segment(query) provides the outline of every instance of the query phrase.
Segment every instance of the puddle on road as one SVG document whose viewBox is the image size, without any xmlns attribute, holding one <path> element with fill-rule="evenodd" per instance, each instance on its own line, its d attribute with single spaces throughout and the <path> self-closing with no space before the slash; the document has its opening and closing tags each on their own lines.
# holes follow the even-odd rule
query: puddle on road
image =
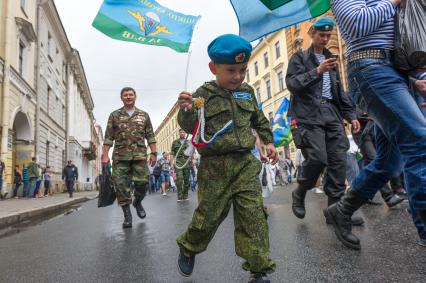
<svg viewBox="0 0 426 283">
<path fill-rule="evenodd" d="M 43 223 L 47 222 L 69 215 L 82 209 L 81 205 L 77 204 L 76 205 L 46 213 L 42 215 L 32 218 L 2 229 L 0 229 L 0 239 L 22 232 L 32 227 L 43 224 Z"/>
</svg>

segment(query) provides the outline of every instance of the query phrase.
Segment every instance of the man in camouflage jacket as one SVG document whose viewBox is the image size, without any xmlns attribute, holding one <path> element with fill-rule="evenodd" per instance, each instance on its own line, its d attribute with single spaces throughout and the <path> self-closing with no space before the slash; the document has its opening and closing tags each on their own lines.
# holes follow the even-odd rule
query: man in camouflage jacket
<svg viewBox="0 0 426 283">
<path fill-rule="evenodd" d="M 179 138 L 173 141 L 171 151 L 172 159 L 172 163 L 175 163 L 176 180 L 178 199 L 178 201 L 187 200 L 188 198 L 188 193 L 190 186 L 190 167 L 193 156 L 189 157 L 184 154 L 188 147 L 188 142 L 185 138 L 186 134 L 184 130 L 180 128 L 179 133 Z"/>
<path fill-rule="evenodd" d="M 146 214 L 141 202 L 145 195 L 147 188 L 149 172 L 147 164 L 147 148 L 145 143 L 145 139 L 150 147 L 149 163 L 153 166 L 156 161 L 156 145 L 155 136 L 149 116 L 147 113 L 135 107 L 136 93 L 134 89 L 126 87 L 121 92 L 121 99 L 124 105 L 123 107 L 111 113 L 105 133 L 105 137 L 103 149 L 102 162 L 105 165 L 109 163 L 109 149 L 114 145 L 113 156 L 113 171 L 112 176 L 116 190 L 118 204 L 122 207 L 125 219 L 123 223 L 123 228 L 128 228 L 132 227 L 132 219 L 129 205 L 132 203 L 131 190 L 133 184 L 135 198 L 133 204 L 139 217 L 145 218 Z"/>
</svg>

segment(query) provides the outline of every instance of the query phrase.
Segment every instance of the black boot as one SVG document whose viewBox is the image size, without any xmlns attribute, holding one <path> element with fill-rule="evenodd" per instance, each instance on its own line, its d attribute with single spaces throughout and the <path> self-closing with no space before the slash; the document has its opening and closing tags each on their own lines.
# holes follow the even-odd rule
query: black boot
<svg viewBox="0 0 426 283">
<path fill-rule="evenodd" d="M 129 204 L 127 204 L 123 206 L 122 207 L 124 215 L 123 228 L 131 228 L 132 226 L 132 217 L 130 208 Z"/>
<path fill-rule="evenodd" d="M 426 226 L 426 210 L 420 210 L 422 211 L 418 211 L 418 213 L 420 217 L 421 218 L 424 225 Z"/>
<path fill-rule="evenodd" d="M 362 226 L 364 223 L 364 221 L 362 217 L 358 216 L 352 216 L 351 219 L 351 224 L 354 226 Z M 339 199 L 328 197 L 328 206 L 330 206 L 337 202 Z M 331 219 L 326 217 L 326 224 L 332 225 L 332 221 Z"/>
<path fill-rule="evenodd" d="M 394 194 L 390 187 L 386 184 L 385 186 L 380 189 L 380 190 L 382 197 L 385 201 L 388 207 L 391 208 L 395 206 L 403 201 L 403 199 Z"/>
<path fill-rule="evenodd" d="M 184 276 L 187 277 L 188 277 L 192 274 L 195 262 L 195 255 L 186 255 L 181 247 L 178 259 L 178 265 L 179 273 Z"/>
<path fill-rule="evenodd" d="M 341 198 L 341 200 L 324 210 L 324 214 L 327 218 L 331 219 L 336 235 L 341 242 L 346 246 L 353 249 L 359 250 L 361 247 L 359 239 L 352 233 L 351 217 L 355 211 L 359 209 L 366 201 L 365 199 L 361 198 L 355 190 L 351 189 Z"/>
<path fill-rule="evenodd" d="M 249 283 L 270 283 L 270 281 L 267 277 L 266 273 L 256 272 L 251 272 L 250 274 L 250 278 L 248 282 Z"/>
<path fill-rule="evenodd" d="M 307 190 L 300 185 L 298 185 L 298 187 L 293 191 L 292 196 L 292 209 L 295 216 L 301 219 L 305 217 L 306 210 L 305 212 L 305 204 L 304 202 Z"/>
<path fill-rule="evenodd" d="M 137 198 L 135 198 L 133 202 L 133 206 L 135 207 L 137 214 L 139 218 L 144 219 L 146 217 L 146 213 L 141 203 L 142 200 Z"/>
</svg>

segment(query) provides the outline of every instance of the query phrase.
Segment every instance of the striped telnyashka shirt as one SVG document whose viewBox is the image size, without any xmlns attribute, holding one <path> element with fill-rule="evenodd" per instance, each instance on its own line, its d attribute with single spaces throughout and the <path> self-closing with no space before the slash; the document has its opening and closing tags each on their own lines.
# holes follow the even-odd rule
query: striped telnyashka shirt
<svg viewBox="0 0 426 283">
<path fill-rule="evenodd" d="M 322 97 L 327 99 L 332 100 L 331 87 L 331 83 L 330 74 L 328 71 L 323 74 Z M 317 59 L 319 63 L 321 63 L 326 59 L 324 55 L 320 54 L 316 54 Z"/>
<path fill-rule="evenodd" d="M 396 10 L 391 1 L 392 0 L 332 0 L 332 10 L 341 33 L 345 41 L 348 55 L 354 51 L 369 49 L 383 49 L 394 50 L 394 18 L 396 14 Z"/>
</svg>

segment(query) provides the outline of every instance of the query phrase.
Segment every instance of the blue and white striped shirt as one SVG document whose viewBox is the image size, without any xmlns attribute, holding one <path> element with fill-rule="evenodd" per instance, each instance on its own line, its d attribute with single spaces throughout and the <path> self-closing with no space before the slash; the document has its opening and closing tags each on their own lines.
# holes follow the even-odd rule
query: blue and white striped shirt
<svg viewBox="0 0 426 283">
<path fill-rule="evenodd" d="M 366 49 L 383 49 L 394 50 L 394 17 L 397 11 L 390 0 L 332 0 L 332 10 L 341 33 L 345 41 L 348 55 L 354 51 Z"/>
<path fill-rule="evenodd" d="M 327 99 L 332 100 L 331 87 L 331 83 L 330 74 L 327 70 L 327 72 L 323 73 L 323 80 L 322 93 L 322 97 Z M 319 63 L 321 63 L 326 59 L 324 55 L 320 54 L 315 54 L 317 59 Z"/>
</svg>

